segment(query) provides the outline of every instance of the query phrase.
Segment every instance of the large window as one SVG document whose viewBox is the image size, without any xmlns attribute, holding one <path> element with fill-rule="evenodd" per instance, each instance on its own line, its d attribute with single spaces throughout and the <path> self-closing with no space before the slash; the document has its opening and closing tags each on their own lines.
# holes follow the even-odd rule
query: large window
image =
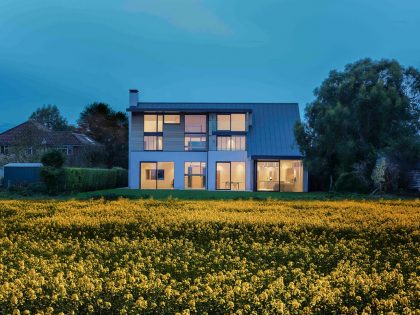
<svg viewBox="0 0 420 315">
<path fill-rule="evenodd" d="M 162 151 L 163 149 L 163 137 L 161 136 L 153 136 L 147 135 L 145 136 L 144 137 L 144 150 L 147 151 Z"/>
<path fill-rule="evenodd" d="M 218 136 L 217 139 L 217 150 L 220 151 L 245 151 L 246 149 L 246 137 L 244 136 Z"/>
<path fill-rule="evenodd" d="M 163 132 L 163 115 L 150 114 L 146 114 L 145 116 L 144 114 L 144 131 L 145 133 L 150 132 Z"/>
<path fill-rule="evenodd" d="M 257 190 L 262 191 L 271 191 L 294 192 L 303 192 L 303 168 L 302 161 L 298 160 L 282 160 L 278 161 L 257 161 Z"/>
<path fill-rule="evenodd" d="M 185 133 L 206 133 L 207 131 L 207 122 L 206 115 L 185 115 Z"/>
<path fill-rule="evenodd" d="M 174 189 L 174 162 L 140 162 L 140 185 L 141 189 Z"/>
<path fill-rule="evenodd" d="M 185 162 L 184 182 L 185 188 L 186 189 L 205 189 L 206 187 L 206 163 L 204 162 Z"/>
<path fill-rule="evenodd" d="M 194 134 L 185 134 L 185 151 L 205 151 L 207 148 L 207 139 L 206 135 Z"/>
<path fill-rule="evenodd" d="M 207 120 L 206 115 L 185 115 L 185 142 L 184 140 L 185 151 L 203 151 L 207 150 Z"/>
<path fill-rule="evenodd" d="M 180 115 L 176 114 L 165 114 L 164 117 L 164 123 L 167 124 L 180 124 Z"/>
<path fill-rule="evenodd" d="M 245 173 L 245 162 L 216 162 L 216 190 L 246 190 Z"/>
<path fill-rule="evenodd" d="M 246 131 L 246 114 L 238 113 L 240 114 L 218 114 L 217 117 L 217 130 L 220 131 Z"/>
</svg>

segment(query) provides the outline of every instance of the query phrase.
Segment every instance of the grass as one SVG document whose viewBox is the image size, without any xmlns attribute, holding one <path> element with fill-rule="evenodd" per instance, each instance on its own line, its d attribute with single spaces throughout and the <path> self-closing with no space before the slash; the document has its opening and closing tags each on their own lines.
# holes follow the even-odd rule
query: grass
<svg viewBox="0 0 420 315">
<path fill-rule="evenodd" d="M 192 200 L 366 200 L 389 199 L 412 199 L 417 196 L 387 195 L 373 196 L 361 194 L 347 193 L 325 192 L 296 193 L 280 192 L 265 192 L 205 191 L 171 190 L 141 190 L 122 188 L 111 189 L 88 192 L 66 194 L 55 196 L 51 196 L 40 194 L 31 194 L 27 195 L 17 192 L 0 191 L 0 199 L 27 200 L 55 199 L 62 200 L 76 199 L 78 200 L 97 199 L 102 198 L 110 200 L 114 200 L 119 198 L 136 199 L 148 199 L 163 200 L 167 199 Z"/>
</svg>

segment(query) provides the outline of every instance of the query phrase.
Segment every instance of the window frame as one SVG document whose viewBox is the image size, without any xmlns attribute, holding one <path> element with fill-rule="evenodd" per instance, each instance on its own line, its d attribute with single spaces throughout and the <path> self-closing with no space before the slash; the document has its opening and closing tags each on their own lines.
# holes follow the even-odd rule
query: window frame
<svg viewBox="0 0 420 315">
<path fill-rule="evenodd" d="M 247 131 L 246 122 L 246 113 L 231 113 L 227 114 L 216 114 L 216 131 L 221 132 L 245 132 Z M 232 130 L 232 115 L 244 115 L 244 130 Z M 218 123 L 219 121 L 219 116 L 229 116 L 229 129 L 219 129 Z"/>
<path fill-rule="evenodd" d="M 7 155 L 9 154 L 9 146 L 7 145 L 3 145 L 1 146 L 0 147 L 0 154 Z"/>
<path fill-rule="evenodd" d="M 143 151 L 163 151 L 163 135 L 161 134 L 156 134 L 150 133 L 152 134 L 144 134 L 143 139 Z M 146 149 L 146 143 L 145 138 L 147 137 L 154 137 L 156 138 L 155 143 L 155 149 Z M 158 147 L 159 147 L 158 143 L 159 144 L 158 138 L 161 138 L 161 146 L 160 150 Z"/>
<path fill-rule="evenodd" d="M 208 115 L 206 114 L 185 114 L 184 117 L 184 151 L 187 152 L 204 152 L 208 151 L 208 128 L 209 130 L 208 121 Z M 187 116 L 203 116 L 205 120 L 204 127 L 205 125 L 205 131 L 196 132 L 192 131 L 187 131 Z M 186 139 L 189 137 L 203 137 L 205 141 L 204 142 L 204 147 L 199 149 L 194 150 L 194 149 L 189 150 L 186 144 Z"/>
<path fill-rule="evenodd" d="M 206 190 L 207 188 L 207 162 L 197 161 L 185 161 L 184 164 L 184 189 L 189 190 Z M 188 177 L 199 177 L 203 178 L 204 187 L 202 188 L 189 188 L 189 187 L 185 185 L 185 178 Z M 200 165 L 200 174 L 191 174 L 187 173 L 187 164 L 191 165 L 193 163 L 199 163 Z M 203 166 L 204 163 L 204 168 Z"/>
<path fill-rule="evenodd" d="M 143 132 L 144 134 L 151 133 L 163 133 L 164 117 L 164 115 L 162 114 L 144 114 L 143 117 Z M 145 118 L 147 116 L 155 116 L 156 118 L 156 123 L 155 127 L 156 131 L 146 131 L 145 128 L 146 127 Z M 159 129 L 159 117 L 161 117 L 162 124 L 162 128 L 160 132 Z"/>
<path fill-rule="evenodd" d="M 176 125 L 180 125 L 181 123 L 181 115 L 179 114 L 164 114 L 163 123 L 163 124 Z M 178 118 L 178 122 L 168 122 L 166 117 L 168 116 L 177 116 Z"/>
<path fill-rule="evenodd" d="M 234 134 L 236 135 L 217 135 L 216 140 L 216 151 L 228 151 L 235 152 L 246 151 L 246 135 L 238 135 Z M 244 138 L 244 149 L 236 150 L 237 149 L 233 150 L 232 147 L 232 138 L 235 137 L 240 137 Z M 219 139 L 223 139 L 221 138 L 229 138 L 230 140 L 229 144 L 230 144 L 228 149 L 219 149 Z M 242 141 L 241 142 L 242 144 Z"/>
<path fill-rule="evenodd" d="M 139 189 L 144 190 L 160 190 L 171 189 L 175 189 L 174 187 L 170 188 L 158 188 L 158 182 L 161 181 L 165 180 L 165 173 L 164 169 L 160 168 L 160 170 L 158 167 L 159 163 L 172 163 L 173 165 L 174 171 L 175 169 L 175 162 L 173 161 L 140 161 L 139 164 Z M 155 168 L 150 171 L 155 171 L 155 179 L 151 178 L 150 180 L 153 180 L 155 183 L 155 188 L 142 188 L 142 164 L 154 164 Z M 159 179 L 159 171 L 163 171 L 163 177 Z M 175 173 L 174 176 L 173 181 L 175 181 Z"/>
<path fill-rule="evenodd" d="M 225 191 L 246 191 L 246 180 L 247 176 L 246 171 L 246 161 L 216 161 L 216 167 L 215 182 L 215 186 L 216 190 Z M 244 165 L 245 170 L 244 171 L 244 179 L 245 189 L 243 190 L 237 189 L 239 190 L 232 190 L 232 163 L 243 163 Z M 229 170 L 229 189 L 217 188 L 217 167 L 219 163 L 222 164 L 228 164 L 230 165 Z"/>
</svg>

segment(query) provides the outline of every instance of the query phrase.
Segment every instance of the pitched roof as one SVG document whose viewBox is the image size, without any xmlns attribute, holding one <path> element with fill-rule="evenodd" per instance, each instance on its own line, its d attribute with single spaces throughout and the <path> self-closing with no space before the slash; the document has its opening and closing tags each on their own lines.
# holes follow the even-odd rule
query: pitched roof
<svg viewBox="0 0 420 315">
<path fill-rule="evenodd" d="M 297 103 L 178 103 L 150 102 L 139 102 L 137 107 L 131 107 L 126 110 L 133 112 L 158 111 L 191 112 L 201 112 L 205 113 L 216 112 L 248 112 L 252 113 L 252 124 L 249 129 L 248 140 L 248 154 L 252 156 L 267 157 L 298 157 L 302 156 L 295 141 L 294 132 L 294 126 L 296 122 L 300 121 L 299 108 Z"/>
<path fill-rule="evenodd" d="M 41 124 L 33 120 L 29 120 L 0 134 L 0 145 L 12 145 L 14 141 L 18 140 L 23 137 L 25 137 L 30 133 L 36 133 L 35 137 L 40 143 L 38 144 L 44 144 L 48 146 L 54 146 L 73 145 L 77 146 L 86 145 L 98 145 L 98 143 L 84 134 L 72 132 L 73 131 L 54 131 L 50 130 Z"/>
</svg>

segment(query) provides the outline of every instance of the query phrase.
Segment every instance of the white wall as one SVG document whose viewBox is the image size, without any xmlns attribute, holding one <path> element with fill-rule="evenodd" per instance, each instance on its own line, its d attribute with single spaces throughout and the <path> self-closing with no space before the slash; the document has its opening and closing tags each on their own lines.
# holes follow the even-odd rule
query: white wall
<svg viewBox="0 0 420 315">
<path fill-rule="evenodd" d="M 140 179 L 140 161 L 149 162 L 174 162 L 174 189 L 184 189 L 184 166 L 185 162 L 207 162 L 207 152 L 170 152 L 164 151 L 160 152 L 152 151 L 144 151 L 142 152 L 133 152 L 130 154 L 129 177 L 129 188 L 134 189 L 139 189 Z"/>
</svg>

